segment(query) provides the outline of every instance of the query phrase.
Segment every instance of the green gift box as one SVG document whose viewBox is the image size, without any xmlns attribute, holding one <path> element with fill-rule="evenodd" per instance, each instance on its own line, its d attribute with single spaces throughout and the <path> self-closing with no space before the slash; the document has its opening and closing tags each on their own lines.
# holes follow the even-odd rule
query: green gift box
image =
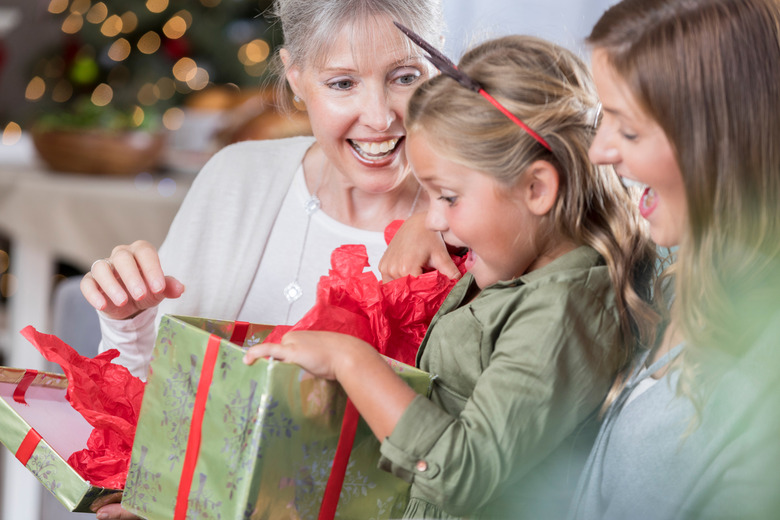
<svg viewBox="0 0 780 520">
<path fill-rule="evenodd" d="M 244 347 L 260 343 L 274 327 L 168 315 L 162 317 L 133 447 L 131 464 L 122 502 L 124 508 L 146 518 L 251 519 L 316 519 L 334 460 L 347 401 L 346 395 L 338 383 L 313 377 L 296 365 L 263 359 L 250 366 L 243 365 Z M 378 468 L 379 443 L 363 420 L 359 421 L 336 509 L 336 518 L 361 520 L 390 518 L 403 511 L 410 484 Z M 432 376 L 416 368 L 388 359 L 393 368 L 418 394 L 429 394 Z"/>
<path fill-rule="evenodd" d="M 90 506 L 98 497 L 119 492 L 116 490 L 93 486 L 76 472 L 66 461 L 72 453 L 85 449 L 93 428 L 78 411 L 74 410 L 65 397 L 68 382 L 64 375 L 31 370 L 0 367 L 0 440 L 23 465 L 70 511 L 90 512 Z"/>
</svg>

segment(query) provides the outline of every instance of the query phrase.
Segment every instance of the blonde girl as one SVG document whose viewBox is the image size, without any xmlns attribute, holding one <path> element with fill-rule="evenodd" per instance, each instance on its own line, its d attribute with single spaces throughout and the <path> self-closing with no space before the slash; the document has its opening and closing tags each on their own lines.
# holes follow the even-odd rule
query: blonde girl
<svg viewBox="0 0 780 520">
<path fill-rule="evenodd" d="M 496 105 L 444 74 L 422 85 L 411 98 L 407 114 L 407 150 L 415 176 L 431 198 L 426 223 L 450 245 L 468 249 L 467 273 L 456 285 L 434 319 L 418 353 L 417 366 L 437 376 L 430 399 L 415 394 L 392 371 L 371 346 L 353 337 L 321 332 L 298 332 L 285 335 L 281 344 L 252 347 L 245 358 L 248 364 L 263 355 L 298 364 L 318 376 L 339 381 L 381 443 L 381 466 L 413 484 L 405 518 L 555 518 L 563 515 L 574 482 L 593 438 L 595 415 L 615 376 L 629 355 L 639 315 L 644 309 L 654 249 L 641 231 L 627 192 L 611 169 L 592 166 L 586 153 L 594 135 L 597 101 L 586 67 L 568 50 L 535 38 L 515 36 L 486 42 L 466 54 L 456 69 L 495 100 Z"/>
</svg>

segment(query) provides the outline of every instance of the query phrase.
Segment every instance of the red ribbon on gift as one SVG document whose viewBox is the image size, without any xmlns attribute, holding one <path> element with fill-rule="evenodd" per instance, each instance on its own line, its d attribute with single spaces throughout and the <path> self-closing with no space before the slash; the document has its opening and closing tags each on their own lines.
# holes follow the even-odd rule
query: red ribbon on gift
<svg viewBox="0 0 780 520">
<path fill-rule="evenodd" d="M 13 396 L 14 401 L 18 403 L 26 405 L 28 404 L 25 399 L 26 392 L 38 374 L 38 370 L 27 369 L 24 374 L 21 380 L 17 385 L 14 391 Z"/>
<path fill-rule="evenodd" d="M 230 342 L 235 344 L 242 348 L 249 328 L 249 323 L 244 321 L 235 321 L 234 328 L 230 340 Z"/>
<path fill-rule="evenodd" d="M 16 458 L 24 465 L 26 465 L 37 447 L 42 438 L 38 432 L 35 429 L 31 428 L 26 435 L 15 454 Z"/>
<path fill-rule="evenodd" d="M 202 366 L 198 386 L 196 393 L 188 440 L 176 502 L 174 514 L 174 520 L 183 520 L 187 518 L 188 501 L 195 469 L 199 455 L 202 432 L 202 426 L 209 390 L 217 360 L 221 338 L 213 334 L 209 338 Z"/>
<path fill-rule="evenodd" d="M 342 425 L 331 472 L 329 476 L 317 520 L 334 520 L 345 476 L 348 463 L 353 445 L 360 416 L 352 401 L 348 398 L 346 404 Z"/>
</svg>

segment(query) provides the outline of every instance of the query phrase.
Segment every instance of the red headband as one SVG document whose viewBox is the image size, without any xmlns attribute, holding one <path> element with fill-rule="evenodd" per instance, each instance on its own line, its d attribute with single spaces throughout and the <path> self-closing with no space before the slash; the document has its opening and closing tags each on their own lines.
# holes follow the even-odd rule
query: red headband
<svg viewBox="0 0 780 520">
<path fill-rule="evenodd" d="M 482 87 L 479 83 L 457 68 L 455 64 L 440 52 L 414 32 L 399 23 L 395 22 L 393 23 L 411 40 L 418 46 L 428 53 L 426 57 L 440 72 L 454 79 L 463 86 L 481 95 L 497 108 L 508 118 L 524 130 L 539 143 L 544 146 L 547 150 L 552 151 L 550 145 L 538 134 L 513 114 L 486 91 Z"/>
</svg>

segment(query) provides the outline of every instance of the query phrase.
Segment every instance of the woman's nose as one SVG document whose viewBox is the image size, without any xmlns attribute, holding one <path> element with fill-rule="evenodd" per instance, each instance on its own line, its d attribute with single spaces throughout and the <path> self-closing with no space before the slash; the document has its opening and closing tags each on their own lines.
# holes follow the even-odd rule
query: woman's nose
<svg viewBox="0 0 780 520">
<path fill-rule="evenodd" d="M 618 150 L 614 145 L 612 141 L 612 132 L 602 125 L 597 131 L 596 135 L 589 149 L 589 158 L 594 164 L 601 165 L 608 165 L 620 162 L 620 154 Z"/>
<path fill-rule="evenodd" d="M 370 90 L 369 94 L 362 108 L 362 120 L 363 124 L 378 132 L 387 131 L 398 116 L 396 109 L 384 88 L 375 88 Z"/>
</svg>

